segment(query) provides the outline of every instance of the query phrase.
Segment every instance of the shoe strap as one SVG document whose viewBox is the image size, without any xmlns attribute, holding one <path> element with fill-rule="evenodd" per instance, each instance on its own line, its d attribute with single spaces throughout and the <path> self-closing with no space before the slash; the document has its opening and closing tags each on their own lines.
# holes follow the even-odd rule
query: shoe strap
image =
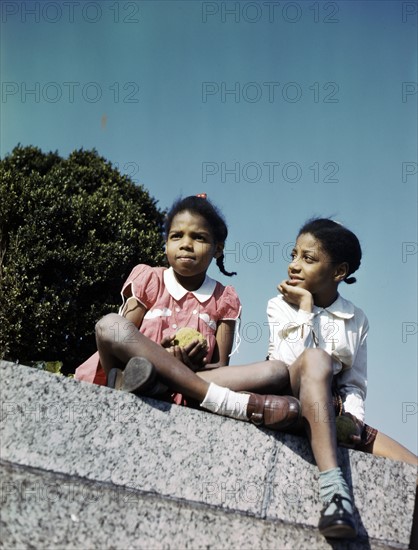
<svg viewBox="0 0 418 550">
<path fill-rule="evenodd" d="M 253 394 L 255 403 L 250 405 L 255 409 L 250 413 L 249 417 L 249 421 L 254 424 L 258 426 L 263 425 L 264 421 L 264 409 L 266 398 L 266 396 L 264 395 Z"/>
<path fill-rule="evenodd" d="M 350 499 L 336 492 L 328 503 L 328 505 L 332 503 L 333 503 L 339 508 L 340 508 L 344 509 L 343 504 L 343 500 L 344 500 L 350 503 L 351 506 L 352 504 L 352 503 Z"/>
</svg>

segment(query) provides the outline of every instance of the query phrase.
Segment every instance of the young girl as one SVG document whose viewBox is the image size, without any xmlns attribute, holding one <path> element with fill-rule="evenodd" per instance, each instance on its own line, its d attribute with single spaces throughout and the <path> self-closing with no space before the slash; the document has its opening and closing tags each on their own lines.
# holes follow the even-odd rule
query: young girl
<svg viewBox="0 0 418 550">
<path fill-rule="evenodd" d="M 352 503 L 348 488 L 337 462 L 337 443 L 334 416 L 342 413 L 354 420 L 355 431 L 348 446 L 383 456 L 416 464 L 416 457 L 400 444 L 364 424 L 364 404 L 367 380 L 367 359 L 366 342 L 368 331 L 368 322 L 364 312 L 339 295 L 338 288 L 342 281 L 351 284 L 357 280 L 351 276 L 360 266 L 361 248 L 357 237 L 343 226 L 329 219 L 314 219 L 305 224 L 299 232 L 288 269 L 288 278 L 278 285 L 279 295 L 268 302 L 267 310 L 270 332 L 269 358 L 281 361 L 289 367 L 291 394 L 299 398 L 304 423 L 320 473 L 320 494 L 324 505 L 319 524 L 320 531 L 328 537 L 354 537 L 356 532 L 352 514 Z"/>
<path fill-rule="evenodd" d="M 96 324 L 97 353 L 76 370 L 76 379 L 105 384 L 108 375 L 112 385 L 128 391 L 150 395 L 158 393 L 162 382 L 178 395 L 172 396 L 176 403 L 182 402 L 182 396 L 201 402 L 201 406 L 216 413 L 247 421 L 273 429 L 280 429 L 292 426 L 299 419 L 299 402 L 293 397 L 263 394 L 280 390 L 290 382 L 287 368 L 280 362 L 268 362 L 240 367 L 227 366 L 234 339 L 235 327 L 240 314 L 241 306 L 235 290 L 208 277 L 206 273 L 214 257 L 222 273 L 229 276 L 224 267 L 223 249 L 227 235 L 227 226 L 217 209 L 205 198 L 192 196 L 176 202 L 166 218 L 166 253 L 170 268 L 153 268 L 143 265 L 136 266 L 124 284 L 122 293 L 124 302 L 119 314 L 108 314 Z M 196 328 L 206 338 L 207 346 L 195 340 L 183 349 L 173 345 L 173 337 L 180 327 Z M 264 395 L 240 393 L 248 390 L 257 391 Z M 155 371 L 158 375 L 158 384 L 153 384 Z"/>
</svg>

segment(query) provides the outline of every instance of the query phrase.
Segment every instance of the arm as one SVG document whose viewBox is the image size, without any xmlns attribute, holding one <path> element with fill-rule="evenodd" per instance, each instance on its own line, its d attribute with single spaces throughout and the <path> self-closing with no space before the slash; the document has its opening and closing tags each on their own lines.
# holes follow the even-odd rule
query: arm
<svg viewBox="0 0 418 550">
<path fill-rule="evenodd" d="M 295 286 L 298 284 L 288 280 L 284 280 L 279 284 L 277 288 L 282 294 L 284 299 L 287 303 L 292 304 L 296 306 L 300 309 L 308 313 L 312 312 L 314 303 L 312 294 L 308 290 Z"/>
<path fill-rule="evenodd" d="M 216 333 L 216 346 L 212 358 L 212 363 L 205 366 L 205 368 L 211 368 L 229 365 L 229 358 L 233 346 L 236 322 L 232 320 L 224 320 L 219 323 Z"/>
<path fill-rule="evenodd" d="M 338 388 L 343 400 L 343 408 L 344 412 L 354 416 L 363 423 L 365 416 L 365 408 L 364 403 L 367 391 L 367 339 L 369 327 L 367 318 L 364 316 L 359 324 L 358 345 L 351 368 L 342 371 L 336 378 Z"/>
<path fill-rule="evenodd" d="M 354 448 L 361 443 L 361 436 L 363 429 L 365 414 L 365 410 L 364 401 L 366 396 L 367 374 L 367 355 L 366 338 L 360 345 L 354 362 L 351 368 L 345 370 L 336 376 L 338 391 L 342 398 L 342 404 L 343 406 L 342 415 L 352 419 L 355 426 L 355 432 L 350 437 L 348 442 L 345 438 L 341 439 L 338 435 L 338 426 L 337 429 L 337 437 L 340 445 L 350 448 Z"/>
<path fill-rule="evenodd" d="M 314 332 L 312 324 L 313 314 L 297 307 L 286 302 L 284 297 L 278 297 L 268 301 L 267 312 L 270 333 L 269 348 L 269 357 L 273 359 L 279 359 L 289 365 L 293 363 L 306 348 L 315 347 L 315 343 Z"/>
<path fill-rule="evenodd" d="M 133 268 L 130 274 L 123 285 L 121 294 L 123 303 L 119 309 L 119 314 L 135 324 L 138 329 L 141 327 L 145 314 L 155 301 L 159 291 L 159 280 L 156 269 L 144 264 L 139 264 Z"/>
<path fill-rule="evenodd" d="M 142 323 L 144 317 L 147 310 L 144 305 L 139 302 L 134 296 L 130 296 L 122 307 L 119 314 L 135 324 L 139 330 Z"/>
</svg>

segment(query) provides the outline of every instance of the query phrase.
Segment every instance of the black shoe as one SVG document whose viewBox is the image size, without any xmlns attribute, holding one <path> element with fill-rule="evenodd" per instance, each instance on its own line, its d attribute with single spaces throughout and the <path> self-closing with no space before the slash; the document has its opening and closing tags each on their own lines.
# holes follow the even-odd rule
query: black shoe
<svg viewBox="0 0 418 550">
<path fill-rule="evenodd" d="M 146 359 L 142 357 L 135 357 L 130 359 L 123 371 L 117 368 L 111 369 L 108 376 L 107 385 L 108 387 L 140 395 L 144 395 L 151 390 L 156 383 L 157 379 L 157 375 L 154 366 Z"/>
<path fill-rule="evenodd" d="M 339 494 L 335 494 L 330 501 L 321 512 L 321 515 L 318 526 L 319 530 L 324 537 L 335 538 L 355 538 L 357 535 L 356 527 L 353 515 L 344 509 L 342 502 L 344 500 L 350 501 Z M 325 513 L 331 504 L 335 504 L 336 508 L 333 514 L 325 515 Z"/>
</svg>

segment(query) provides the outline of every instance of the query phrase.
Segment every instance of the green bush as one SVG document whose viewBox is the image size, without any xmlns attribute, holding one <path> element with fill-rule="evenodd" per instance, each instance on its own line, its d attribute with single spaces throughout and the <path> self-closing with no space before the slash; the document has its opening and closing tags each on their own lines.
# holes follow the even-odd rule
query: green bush
<svg viewBox="0 0 418 550">
<path fill-rule="evenodd" d="M 43 153 L 39 148 L 18 146 L 0 162 L 0 357 L 9 360 L 18 360 L 22 363 L 41 361 L 62 361 L 64 372 L 71 372 L 95 350 L 94 323 L 105 313 L 116 311 L 120 303 L 120 292 L 123 282 L 135 264 L 161 265 L 164 261 L 162 224 L 164 213 L 157 208 L 156 202 L 142 186 L 134 184 L 127 176 L 123 176 L 95 151 L 76 150 L 65 160 L 56 153 Z"/>
</svg>

